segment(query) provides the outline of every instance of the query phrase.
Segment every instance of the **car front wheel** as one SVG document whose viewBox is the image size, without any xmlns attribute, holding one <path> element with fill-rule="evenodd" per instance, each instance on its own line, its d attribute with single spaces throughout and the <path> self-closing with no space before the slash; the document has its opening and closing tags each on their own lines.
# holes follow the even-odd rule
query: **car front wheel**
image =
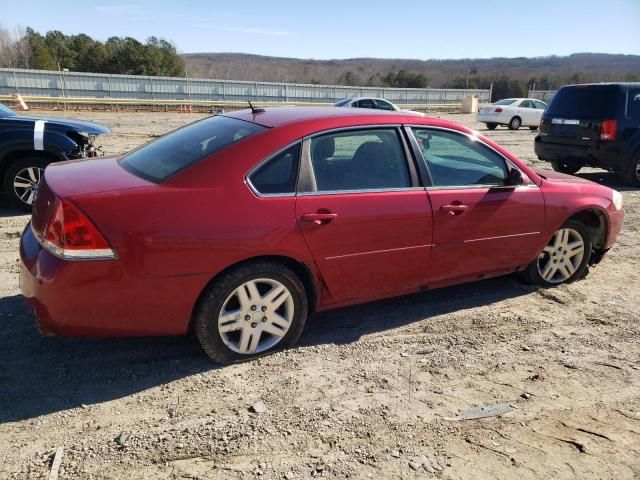
<svg viewBox="0 0 640 480">
<path fill-rule="evenodd" d="M 9 202 L 15 207 L 29 213 L 36 198 L 39 185 L 46 166 L 46 161 L 38 157 L 30 157 L 21 160 L 10 166 L 6 172 L 3 181 L 3 189 L 8 198 Z"/>
<path fill-rule="evenodd" d="M 295 273 L 280 263 L 261 261 L 240 266 L 230 271 L 217 280 L 207 289 L 199 303 L 195 316 L 195 332 L 203 348 L 210 358 L 217 362 L 225 364 L 249 360 L 293 345 L 302 333 L 308 314 L 308 303 L 305 288 Z"/>
<path fill-rule="evenodd" d="M 557 230 L 535 260 L 522 272 L 522 279 L 529 283 L 545 286 L 553 286 L 565 283 L 569 283 L 584 277 L 587 271 L 592 249 L 592 240 L 587 229 L 582 223 L 575 220 L 569 220 Z"/>
</svg>

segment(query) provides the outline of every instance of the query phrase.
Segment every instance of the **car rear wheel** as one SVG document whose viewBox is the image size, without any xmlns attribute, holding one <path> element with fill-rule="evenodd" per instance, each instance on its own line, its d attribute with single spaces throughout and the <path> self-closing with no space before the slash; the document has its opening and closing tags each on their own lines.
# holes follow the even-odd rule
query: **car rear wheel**
<svg viewBox="0 0 640 480">
<path fill-rule="evenodd" d="M 494 130 L 499 125 L 496 123 L 486 123 L 487 128 L 490 130 Z"/>
<path fill-rule="evenodd" d="M 11 204 L 15 207 L 26 212 L 30 212 L 33 204 L 37 196 L 38 187 L 46 166 L 47 162 L 43 159 L 39 157 L 30 157 L 21 160 L 10 166 L 6 172 L 3 181 L 3 189 Z"/>
<path fill-rule="evenodd" d="M 245 361 L 291 346 L 296 342 L 303 330 L 308 314 L 308 302 L 304 286 L 294 272 L 280 263 L 262 261 L 244 265 L 230 271 L 214 282 L 207 290 L 200 301 L 195 314 L 195 332 L 203 348 L 211 359 L 224 364 Z"/>
<path fill-rule="evenodd" d="M 640 187 L 640 156 L 631 161 L 624 176 L 625 177 L 625 181 L 628 185 L 636 187 Z"/>
<path fill-rule="evenodd" d="M 558 172 L 571 175 L 577 173 L 581 169 L 582 165 L 575 161 L 569 160 L 562 160 L 560 161 L 552 161 L 551 164 L 553 170 Z"/>
<path fill-rule="evenodd" d="M 528 283 L 546 286 L 553 286 L 565 283 L 569 283 L 584 277 L 587 271 L 592 249 L 592 240 L 587 229 L 582 223 L 575 220 L 569 220 L 557 230 L 539 255 L 522 273 L 522 279 Z"/>
<path fill-rule="evenodd" d="M 521 125 L 521 121 L 520 117 L 514 116 L 510 121 L 508 125 L 508 128 L 511 130 L 517 130 L 519 129 Z"/>
</svg>

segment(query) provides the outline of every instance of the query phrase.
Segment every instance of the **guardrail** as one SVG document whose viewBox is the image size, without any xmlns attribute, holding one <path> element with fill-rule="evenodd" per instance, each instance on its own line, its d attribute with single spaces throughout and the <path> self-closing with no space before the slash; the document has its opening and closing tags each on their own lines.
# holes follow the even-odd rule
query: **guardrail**
<svg viewBox="0 0 640 480">
<path fill-rule="evenodd" d="M 551 100 L 557 91 L 558 90 L 529 90 L 528 94 L 528 98 L 534 98 L 543 101 L 547 103 Z"/>
<path fill-rule="evenodd" d="M 0 95 L 20 94 L 32 98 L 66 98 L 78 100 L 82 98 L 132 100 L 148 102 L 153 101 L 190 103 L 197 102 L 242 102 L 250 101 L 293 104 L 330 104 L 347 97 L 364 96 L 385 98 L 401 106 L 416 106 L 460 104 L 465 97 L 477 96 L 480 103 L 490 102 L 491 90 L 471 89 L 439 89 L 362 87 L 335 85 L 295 84 L 271 82 L 255 82 L 174 77 L 159 77 L 39 70 L 12 69 L 0 68 Z"/>
<path fill-rule="evenodd" d="M 243 101 L 154 100 L 134 99 L 92 98 L 50 97 L 21 96 L 22 100 L 31 108 L 70 110 L 76 110 L 91 109 L 116 111 L 120 110 L 171 111 L 176 111 L 184 113 L 199 112 L 213 112 L 248 108 L 248 103 Z M 415 104 L 401 105 L 405 109 L 424 111 L 452 111 L 461 109 L 461 103 L 449 103 L 445 104 Z M 309 102 L 259 102 L 252 102 L 254 106 L 264 107 L 275 106 L 315 106 L 328 107 L 333 103 Z M 0 95 L 0 102 L 8 104 L 17 110 L 21 110 L 14 95 Z"/>
</svg>

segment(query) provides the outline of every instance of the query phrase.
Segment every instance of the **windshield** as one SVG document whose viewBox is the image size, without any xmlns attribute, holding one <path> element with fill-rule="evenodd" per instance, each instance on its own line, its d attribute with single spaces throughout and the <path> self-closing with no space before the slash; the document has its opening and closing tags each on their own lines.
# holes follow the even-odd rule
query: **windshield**
<svg viewBox="0 0 640 480">
<path fill-rule="evenodd" d="M 517 99 L 504 99 L 494 103 L 494 105 L 504 105 L 504 106 L 513 104 L 516 100 Z"/>
<path fill-rule="evenodd" d="M 14 116 L 17 114 L 16 113 L 12 111 L 12 110 L 1 103 L 0 104 L 0 117 L 9 116 Z"/>
<path fill-rule="evenodd" d="M 120 163 L 124 168 L 139 176 L 155 182 L 159 182 L 234 143 L 241 141 L 254 134 L 263 131 L 266 127 L 242 120 L 221 116 L 214 116 L 186 126 L 142 146 L 132 151 L 121 158 Z"/>
<path fill-rule="evenodd" d="M 608 116 L 610 112 L 615 106 L 618 89 L 616 85 L 582 85 L 574 86 L 564 87 L 558 91 L 547 107 L 545 114 L 569 118 L 587 118 L 602 119 Z"/>
</svg>

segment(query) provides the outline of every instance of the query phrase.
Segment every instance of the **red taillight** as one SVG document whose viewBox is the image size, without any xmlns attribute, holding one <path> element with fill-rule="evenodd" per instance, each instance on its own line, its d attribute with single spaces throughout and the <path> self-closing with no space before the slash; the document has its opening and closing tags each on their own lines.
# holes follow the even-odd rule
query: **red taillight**
<svg viewBox="0 0 640 480">
<path fill-rule="evenodd" d="M 64 200 L 56 200 L 53 213 L 41 235 L 36 234 L 44 248 L 60 257 L 68 259 L 94 259 L 115 258 L 115 254 L 104 236 L 84 213 L 70 201 Z"/>
<path fill-rule="evenodd" d="M 607 120 L 602 122 L 600 132 L 600 140 L 605 141 L 612 141 L 616 139 L 617 131 L 617 120 Z"/>
<path fill-rule="evenodd" d="M 499 113 L 503 111 L 503 109 L 499 107 L 495 109 L 495 113 Z"/>
</svg>

